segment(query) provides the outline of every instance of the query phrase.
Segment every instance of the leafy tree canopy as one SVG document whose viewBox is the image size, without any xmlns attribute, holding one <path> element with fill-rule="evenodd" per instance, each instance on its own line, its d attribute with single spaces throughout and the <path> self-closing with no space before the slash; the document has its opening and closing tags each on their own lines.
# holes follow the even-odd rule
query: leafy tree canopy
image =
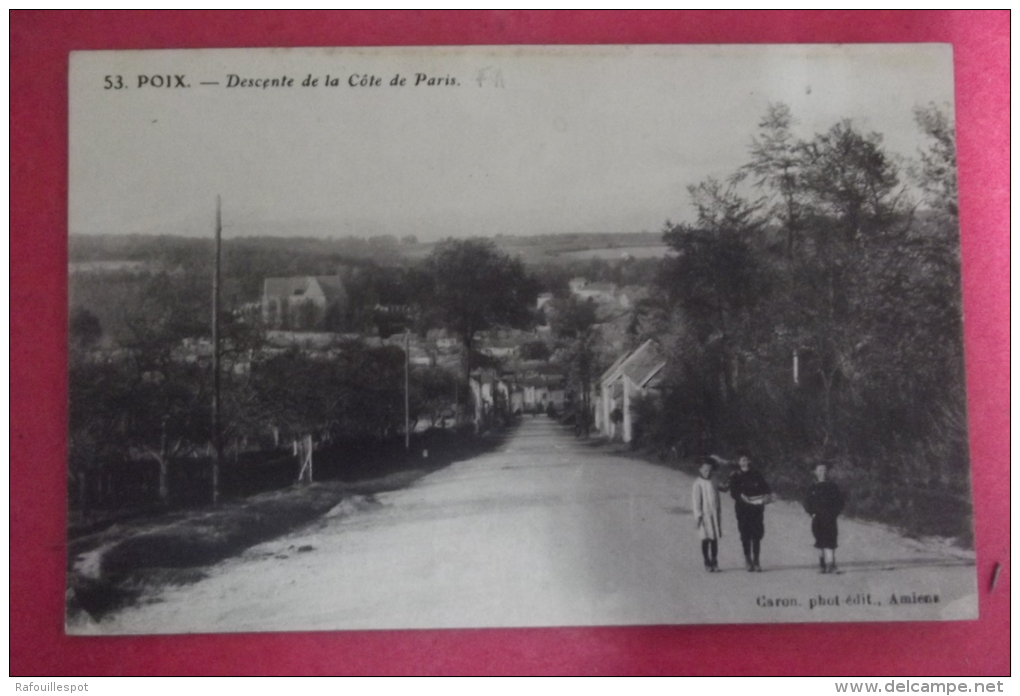
<svg viewBox="0 0 1020 696">
<path fill-rule="evenodd" d="M 537 284 L 526 272 L 522 261 L 499 251 L 494 242 L 487 239 L 447 240 L 438 244 L 425 263 L 431 283 L 430 294 L 431 305 L 436 309 L 438 322 L 456 333 L 469 348 L 477 332 L 496 326 L 524 326 L 532 319 L 531 311 L 537 295 Z"/>
</svg>

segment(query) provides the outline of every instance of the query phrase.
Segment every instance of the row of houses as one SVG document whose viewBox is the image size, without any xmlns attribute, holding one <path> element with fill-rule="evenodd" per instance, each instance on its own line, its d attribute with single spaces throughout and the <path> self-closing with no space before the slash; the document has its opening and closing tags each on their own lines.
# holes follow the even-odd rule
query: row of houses
<svg viewBox="0 0 1020 696">
<path fill-rule="evenodd" d="M 662 388 L 667 362 L 666 356 L 655 341 L 649 340 L 636 348 L 625 352 L 601 375 L 594 388 L 591 401 L 593 421 L 597 434 L 608 439 L 627 443 L 634 440 L 636 421 L 633 405 L 639 397 L 660 392 Z M 471 388 L 474 396 L 476 422 L 482 422 L 497 408 L 500 401 L 508 406 L 512 413 L 545 412 L 551 404 L 556 412 L 563 412 L 567 404 L 566 377 L 562 366 L 544 361 L 520 361 L 508 369 L 500 370 L 486 368 L 473 370 L 471 374 Z"/>
<path fill-rule="evenodd" d="M 513 414 L 546 412 L 551 406 L 556 412 L 563 412 L 566 401 L 566 376 L 561 366 L 543 361 L 521 361 L 506 369 L 478 368 L 471 372 L 470 384 L 474 400 L 476 422 L 483 422 L 491 414 L 503 407 Z"/>
</svg>

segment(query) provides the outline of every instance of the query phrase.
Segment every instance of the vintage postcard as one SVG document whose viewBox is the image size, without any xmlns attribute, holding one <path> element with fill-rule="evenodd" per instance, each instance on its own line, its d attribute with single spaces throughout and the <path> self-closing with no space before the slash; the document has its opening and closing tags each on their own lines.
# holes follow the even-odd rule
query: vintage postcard
<svg viewBox="0 0 1020 696">
<path fill-rule="evenodd" d="M 79 52 L 70 56 L 68 545 L 66 631 L 78 634 L 730 623 L 960 620 L 978 617 L 962 339 L 951 47 L 944 45 L 560 46 Z"/>
</svg>

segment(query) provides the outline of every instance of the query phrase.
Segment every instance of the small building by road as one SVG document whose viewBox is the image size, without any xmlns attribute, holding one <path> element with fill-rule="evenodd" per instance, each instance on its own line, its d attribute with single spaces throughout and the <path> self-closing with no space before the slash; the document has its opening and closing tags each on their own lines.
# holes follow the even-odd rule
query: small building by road
<svg viewBox="0 0 1020 696">
<path fill-rule="evenodd" d="M 610 439 L 629 442 L 633 439 L 634 418 L 631 404 L 636 396 L 645 394 L 658 386 L 658 380 L 667 362 L 661 350 L 653 340 L 649 340 L 637 348 L 620 356 L 601 376 L 595 401 L 595 425 L 600 434 Z"/>
</svg>

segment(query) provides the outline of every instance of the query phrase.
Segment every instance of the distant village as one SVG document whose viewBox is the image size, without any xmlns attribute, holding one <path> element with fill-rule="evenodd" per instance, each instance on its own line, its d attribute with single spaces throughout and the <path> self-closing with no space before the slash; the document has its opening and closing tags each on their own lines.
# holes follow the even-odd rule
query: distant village
<svg viewBox="0 0 1020 696">
<path fill-rule="evenodd" d="M 462 369 L 464 357 L 460 340 L 445 329 L 431 329 L 422 337 L 410 331 L 385 337 L 325 331 L 331 317 L 340 315 L 348 298 L 341 275 L 265 278 L 261 304 L 241 309 L 246 312 L 259 311 L 266 330 L 267 352 L 297 349 L 311 356 L 334 357 L 344 341 L 357 340 L 373 347 L 388 345 L 407 350 L 410 366 L 441 367 L 454 372 Z M 563 415 L 577 396 L 568 392 L 567 365 L 559 359 L 547 314 L 552 305 L 553 293 L 539 293 L 535 308 L 542 320 L 533 330 L 497 329 L 477 333 L 474 348 L 487 361 L 471 370 L 469 382 L 476 421 L 483 421 L 502 401 L 513 414 Z M 570 295 L 596 306 L 597 315 L 605 322 L 603 337 L 617 337 L 607 344 L 616 359 L 592 387 L 590 419 L 599 434 L 628 443 L 634 435 L 631 402 L 635 396 L 656 389 L 666 362 L 659 347 L 651 340 L 632 350 L 625 350 L 624 329 L 635 302 L 648 294 L 645 288 L 637 286 L 619 287 L 611 283 L 592 282 L 578 276 L 569 282 Z M 397 315 L 406 314 L 409 308 L 401 306 L 377 306 L 375 311 Z"/>
<path fill-rule="evenodd" d="M 498 328 L 479 332 L 475 335 L 469 384 L 474 412 L 466 415 L 477 423 L 485 422 L 498 406 L 516 415 L 561 415 L 578 410 L 583 402 L 589 410 L 588 421 L 598 435 L 630 443 L 634 433 L 633 399 L 659 388 L 666 361 L 659 346 L 651 340 L 628 350 L 626 331 L 634 304 L 648 295 L 647 287 L 636 285 L 623 286 L 576 277 L 569 281 L 569 295 L 579 301 L 593 304 L 599 323 L 601 364 L 610 366 L 592 380 L 591 392 L 586 399 L 570 388 L 568 376 L 570 365 L 553 333 L 554 295 L 550 291 L 538 294 L 534 308 L 539 320 L 532 329 Z M 423 335 L 405 330 L 385 337 L 376 333 L 342 331 L 342 318 L 352 301 L 342 272 L 331 275 L 305 275 L 264 278 L 259 301 L 234 304 L 231 311 L 237 322 L 261 325 L 265 336 L 256 353 L 231 350 L 228 344 L 224 352 L 233 355 L 224 368 L 243 376 L 255 361 L 294 350 L 312 359 L 334 359 L 351 340 L 372 348 L 391 346 L 406 352 L 410 368 L 442 368 L 454 374 L 463 372 L 464 348 L 458 337 L 446 329 L 430 329 Z M 147 275 L 160 270 L 151 262 L 80 262 L 71 265 L 71 275 L 119 273 Z M 173 360 L 183 363 L 208 364 L 213 347 L 209 337 L 184 337 L 172 352 Z M 376 304 L 374 314 L 393 317 L 395 325 L 405 325 L 410 306 Z M 93 353 L 94 360 L 118 360 L 129 349 L 109 346 Z M 451 411 L 449 421 L 457 419 Z"/>
</svg>

